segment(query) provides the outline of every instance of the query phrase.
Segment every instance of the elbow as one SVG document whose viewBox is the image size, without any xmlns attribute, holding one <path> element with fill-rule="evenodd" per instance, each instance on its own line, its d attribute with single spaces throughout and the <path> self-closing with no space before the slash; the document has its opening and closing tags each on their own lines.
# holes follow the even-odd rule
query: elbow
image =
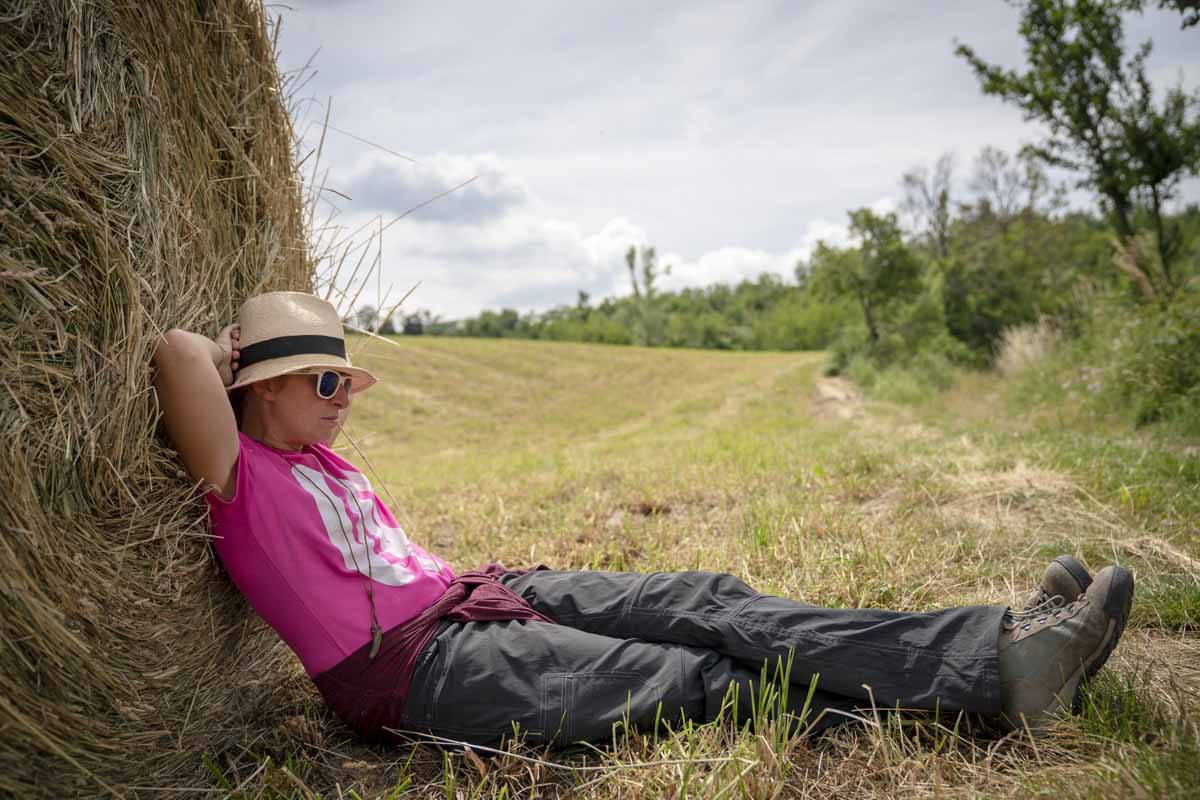
<svg viewBox="0 0 1200 800">
<path fill-rule="evenodd" d="M 166 342 L 173 347 L 177 347 L 182 343 L 186 341 L 190 338 L 190 333 L 179 328 L 172 328 L 163 335 L 162 340 Z"/>
<path fill-rule="evenodd" d="M 174 364 L 187 357 L 192 345 L 190 334 L 177 327 L 169 330 L 158 339 L 151 360 L 153 366 L 160 369 L 165 367 L 169 369 Z"/>
</svg>

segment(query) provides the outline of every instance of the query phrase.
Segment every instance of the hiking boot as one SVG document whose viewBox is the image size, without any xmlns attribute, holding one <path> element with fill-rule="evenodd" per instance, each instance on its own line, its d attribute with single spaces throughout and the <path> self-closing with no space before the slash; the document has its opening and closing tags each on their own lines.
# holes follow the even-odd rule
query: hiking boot
<svg viewBox="0 0 1200 800">
<path fill-rule="evenodd" d="M 1010 612 L 1005 615 L 998 643 L 1002 712 L 1006 720 L 1015 727 L 1037 728 L 1064 709 L 1078 707 L 1078 687 L 1099 670 L 1114 649 L 1124 629 L 1132 601 L 1134 586 L 1132 575 L 1122 567 L 1110 566 L 1097 573 L 1085 592 L 1074 601 L 1064 605 L 1045 604 L 1031 611 Z"/>
<path fill-rule="evenodd" d="M 1050 562 L 1045 571 L 1041 584 L 1031 592 L 1022 610 L 1026 612 L 1034 610 L 1044 605 L 1064 605 L 1074 602 L 1084 593 L 1092 582 L 1092 577 L 1082 563 L 1068 555 L 1060 555 Z"/>
</svg>

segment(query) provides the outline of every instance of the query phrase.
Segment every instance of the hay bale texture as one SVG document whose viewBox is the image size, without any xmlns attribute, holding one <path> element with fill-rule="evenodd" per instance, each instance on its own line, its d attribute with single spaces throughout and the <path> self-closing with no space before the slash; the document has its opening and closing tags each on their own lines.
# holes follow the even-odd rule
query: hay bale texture
<svg viewBox="0 0 1200 800">
<path fill-rule="evenodd" d="M 160 795 L 164 787 L 212 785 L 201 756 L 217 756 L 271 722 L 281 690 L 295 674 L 295 664 L 273 635 L 254 619 L 209 554 L 203 504 L 156 432 L 157 412 L 148 365 L 157 335 L 174 325 L 213 335 L 249 294 L 272 289 L 312 289 L 313 264 L 305 245 L 305 211 L 285 93 L 275 62 L 271 27 L 261 4 L 247 0 L 0 0 L 0 427 L 0 796 Z"/>
</svg>

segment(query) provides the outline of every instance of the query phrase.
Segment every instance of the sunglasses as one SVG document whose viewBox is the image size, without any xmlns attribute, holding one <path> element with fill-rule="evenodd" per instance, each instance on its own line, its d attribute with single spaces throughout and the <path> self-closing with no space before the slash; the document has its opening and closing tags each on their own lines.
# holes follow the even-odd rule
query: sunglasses
<svg viewBox="0 0 1200 800">
<path fill-rule="evenodd" d="M 311 372 L 315 377 L 315 387 L 317 395 L 324 400 L 332 399 L 343 385 L 351 392 L 352 380 L 351 376 L 344 375 L 334 370 L 323 370 L 319 372 Z"/>
</svg>

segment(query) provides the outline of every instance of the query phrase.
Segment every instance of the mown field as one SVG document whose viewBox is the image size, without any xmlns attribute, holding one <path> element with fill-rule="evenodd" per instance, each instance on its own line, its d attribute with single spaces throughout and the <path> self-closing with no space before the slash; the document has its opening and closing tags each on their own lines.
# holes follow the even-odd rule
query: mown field
<svg viewBox="0 0 1200 800">
<path fill-rule="evenodd" d="M 490 561 L 580 569 L 647 570 L 701 569 L 734 572 L 760 591 L 827 605 L 925 609 L 965 603 L 1020 602 L 1054 554 L 1072 552 L 1094 569 L 1116 560 L 1134 569 L 1139 584 L 1132 623 L 1120 648 L 1091 690 L 1083 714 L 1060 722 L 1044 738 L 1004 734 L 972 718 L 881 715 L 814 741 L 790 737 L 764 717 L 739 730 L 720 722 L 654 738 L 618 729 L 609 749 L 543 752 L 517 746 L 508 755 L 442 750 L 423 743 L 386 750 L 358 747 L 310 694 L 280 730 L 216 769 L 222 787 L 250 796 L 633 797 L 721 798 L 923 796 L 1184 797 L 1200 795 L 1200 496 L 1200 447 L 1077 413 L 1062 390 L 1040 391 L 1035 377 L 1015 384 L 991 375 L 965 375 L 951 391 L 902 406 L 864 399 L 847 383 L 822 376 L 823 355 L 666 350 L 519 341 L 412 338 L 356 342 L 356 360 L 379 374 L 382 383 L 357 401 L 340 450 L 362 466 L 413 538 L 463 569 Z"/>
</svg>

